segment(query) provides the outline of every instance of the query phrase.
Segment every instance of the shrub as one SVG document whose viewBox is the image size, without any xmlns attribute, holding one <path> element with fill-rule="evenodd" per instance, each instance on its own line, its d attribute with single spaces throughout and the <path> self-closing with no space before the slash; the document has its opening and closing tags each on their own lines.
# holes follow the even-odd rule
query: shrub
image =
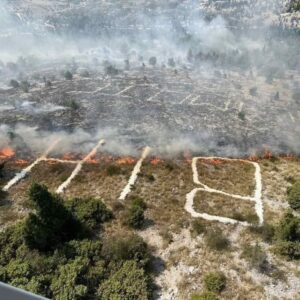
<svg viewBox="0 0 300 300">
<path fill-rule="evenodd" d="M 275 235 L 277 240 L 273 250 L 277 254 L 285 256 L 291 259 L 300 259 L 300 218 L 295 216 L 291 212 L 287 212 L 283 217 L 276 228 Z"/>
<path fill-rule="evenodd" d="M 206 232 L 206 227 L 204 223 L 201 219 L 196 219 L 192 221 L 192 232 L 196 234 L 197 235 L 199 235 Z"/>
<path fill-rule="evenodd" d="M 190 299 L 191 300 L 216 300 L 218 299 L 216 295 L 214 293 L 207 291 L 205 291 L 199 294 L 193 294 Z"/>
<path fill-rule="evenodd" d="M 11 80 L 10 81 L 9 85 L 14 88 L 18 88 L 19 86 L 19 82 L 13 79 Z"/>
<path fill-rule="evenodd" d="M 250 226 L 249 228 L 250 232 L 256 233 L 260 235 L 264 241 L 269 243 L 272 242 L 275 234 L 275 229 L 273 225 L 267 224 L 265 223 L 261 226 Z"/>
<path fill-rule="evenodd" d="M 144 211 L 141 207 L 137 206 L 132 206 L 129 211 L 128 215 L 127 224 L 131 227 L 135 229 L 141 229 L 144 224 L 145 219 L 144 215 Z"/>
<path fill-rule="evenodd" d="M 62 252 L 67 259 L 74 259 L 77 257 L 83 257 L 88 259 L 93 263 L 102 259 L 101 251 L 102 247 L 102 243 L 101 241 L 97 241 L 86 239 L 82 240 L 73 240 L 66 243 L 62 249 Z"/>
<path fill-rule="evenodd" d="M 70 209 L 75 216 L 80 221 L 90 229 L 94 229 L 101 224 L 111 219 L 112 217 L 112 212 L 106 208 L 105 204 L 99 199 L 92 198 L 84 199 L 79 198 L 75 198 L 68 201 L 67 204 Z"/>
<path fill-rule="evenodd" d="M 110 66 L 105 67 L 105 74 L 112 76 L 114 76 L 119 74 L 119 70 L 113 66 L 112 65 L 108 65 Z"/>
<path fill-rule="evenodd" d="M 74 99 L 72 99 L 67 101 L 63 104 L 73 110 L 77 110 L 81 107 L 80 106 Z"/>
<path fill-rule="evenodd" d="M 276 236 L 279 241 L 300 242 L 300 218 L 295 216 L 290 212 L 289 212 L 284 215 L 276 229 Z"/>
<path fill-rule="evenodd" d="M 147 174 L 146 177 L 150 182 L 154 182 L 155 180 L 155 178 L 153 174 Z"/>
<path fill-rule="evenodd" d="M 207 244 L 211 249 L 220 251 L 228 249 L 230 245 L 230 241 L 225 237 L 220 229 L 217 229 L 210 231 L 207 236 L 206 239 Z"/>
<path fill-rule="evenodd" d="M 294 210 L 300 209 L 300 180 L 298 181 L 297 181 L 290 187 L 289 187 L 287 191 L 288 197 L 287 199 L 291 208 L 296 209 Z"/>
<path fill-rule="evenodd" d="M 156 57 L 150 57 L 149 62 L 150 65 L 155 66 L 157 62 L 157 61 Z"/>
<path fill-rule="evenodd" d="M 251 96 L 257 96 L 257 87 L 254 87 L 250 88 L 249 92 Z"/>
<path fill-rule="evenodd" d="M 300 259 L 300 242 L 281 241 L 277 242 L 274 248 L 274 252 L 277 254 L 288 257 L 288 258 L 292 260 L 295 259 Z"/>
<path fill-rule="evenodd" d="M 205 275 L 204 279 L 204 283 L 206 288 L 209 292 L 218 293 L 219 293 L 225 288 L 226 284 L 226 279 L 225 275 L 221 272 L 214 272 L 206 275 Z"/>
<path fill-rule="evenodd" d="M 64 74 L 64 78 L 67 80 L 72 80 L 73 78 L 73 76 L 71 72 L 69 71 L 65 71 Z"/>
<path fill-rule="evenodd" d="M 31 213 L 25 222 L 24 229 L 24 238 L 27 245 L 31 248 L 37 249 L 41 251 L 46 251 L 54 249 L 59 244 L 80 236 L 83 231 L 81 225 L 64 206 L 61 199 L 58 196 L 50 194 L 46 187 L 38 184 L 33 184 L 30 189 L 29 194 L 29 198 L 36 211 L 36 214 Z"/>
<path fill-rule="evenodd" d="M 130 202 L 130 208 L 124 213 L 123 218 L 124 219 L 123 223 L 128 226 L 135 229 L 139 229 L 143 226 L 145 221 L 144 212 L 147 208 L 146 204 L 141 198 L 137 197 L 132 197 Z"/>
<path fill-rule="evenodd" d="M 23 92 L 28 93 L 29 91 L 30 85 L 28 81 L 22 81 L 20 84 L 20 86 L 23 91 Z"/>
<path fill-rule="evenodd" d="M 121 268 L 114 273 L 105 281 L 99 286 L 98 293 L 99 298 L 103 300 L 134 300 L 132 299 L 146 300 L 150 298 L 150 278 L 146 275 L 144 270 L 137 265 L 136 261 L 127 261 L 122 264 Z"/>
<path fill-rule="evenodd" d="M 108 176 L 112 176 L 121 174 L 121 167 L 117 165 L 110 165 L 106 168 L 106 172 Z"/>
<path fill-rule="evenodd" d="M 267 260 L 267 255 L 262 251 L 261 247 L 257 244 L 255 246 L 247 245 L 244 246 L 241 257 L 247 260 L 251 267 L 256 269 L 261 272 L 264 273 L 269 269 L 269 264 Z"/>
<path fill-rule="evenodd" d="M 65 265 L 61 266 L 58 271 L 58 276 L 53 278 L 51 285 L 51 288 L 55 299 L 60 300 L 72 300 L 81 299 L 87 296 L 87 290 L 88 292 L 87 286 L 82 284 L 82 279 L 83 275 L 87 272 L 88 266 L 88 260 L 80 257 L 79 257 Z"/>
<path fill-rule="evenodd" d="M 144 200 L 139 197 L 133 196 L 130 198 L 131 206 L 135 206 L 139 207 L 144 210 L 148 209 L 147 208 L 147 204 L 144 201 Z"/>
<path fill-rule="evenodd" d="M 102 253 L 103 257 L 108 261 L 112 261 L 116 262 L 119 261 L 132 260 L 136 260 L 141 266 L 145 266 L 149 262 L 150 258 L 150 254 L 147 245 L 143 240 L 143 239 L 138 236 L 134 234 L 129 234 L 125 235 L 115 235 L 105 239 L 103 242 Z"/>
<path fill-rule="evenodd" d="M 238 114 L 239 119 L 243 121 L 245 121 L 246 117 L 246 115 L 244 111 L 240 111 Z"/>
</svg>

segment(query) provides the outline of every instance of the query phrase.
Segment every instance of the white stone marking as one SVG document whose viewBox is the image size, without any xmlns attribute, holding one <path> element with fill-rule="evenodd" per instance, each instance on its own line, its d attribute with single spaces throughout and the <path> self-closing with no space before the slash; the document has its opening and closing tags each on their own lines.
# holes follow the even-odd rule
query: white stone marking
<svg viewBox="0 0 300 300">
<path fill-rule="evenodd" d="M 192 161 L 192 165 L 193 179 L 194 183 L 203 187 L 201 188 L 196 188 L 186 195 L 186 202 L 185 207 L 186 211 L 190 213 L 194 217 L 200 217 L 210 221 L 215 220 L 224 223 L 229 223 L 233 224 L 237 223 L 246 226 L 251 225 L 247 222 L 242 222 L 229 218 L 215 216 L 203 213 L 199 213 L 194 210 L 193 203 L 195 195 L 199 191 L 205 191 L 205 192 L 221 194 L 226 196 L 242 200 L 246 200 L 255 202 L 255 210 L 259 220 L 259 224 L 262 225 L 264 221 L 263 214 L 262 191 L 262 184 L 261 171 L 260 167 L 258 163 L 240 159 L 234 159 L 218 157 L 194 157 Z M 209 160 L 216 159 L 228 161 L 238 161 L 251 164 L 255 167 L 255 187 L 254 196 L 242 196 L 228 193 L 208 187 L 208 186 L 201 182 L 200 183 L 197 167 L 197 161 L 200 159 Z"/>
<path fill-rule="evenodd" d="M 100 148 L 103 144 L 104 146 L 105 142 L 104 140 L 100 140 L 98 143 L 84 159 L 78 162 L 75 168 L 67 180 L 66 180 L 57 188 L 56 193 L 63 193 L 67 187 L 68 187 L 71 182 L 78 174 L 82 168 L 83 164 L 93 157 L 96 153 L 99 147 Z"/>
<path fill-rule="evenodd" d="M 151 148 L 147 146 L 147 147 L 144 148 L 142 155 L 138 162 L 136 164 L 134 168 L 127 184 L 121 193 L 118 199 L 124 201 L 127 196 L 130 192 L 132 188 L 132 187 L 135 183 L 138 175 L 140 172 L 141 167 L 143 162 L 145 159 L 149 154 L 151 150 Z"/>
<path fill-rule="evenodd" d="M 48 148 L 43 155 L 38 158 L 30 165 L 24 169 L 19 173 L 16 174 L 14 178 L 13 178 L 4 186 L 2 190 L 4 191 L 8 191 L 12 186 L 16 184 L 28 174 L 39 162 L 46 160 L 47 155 L 50 153 L 57 144 L 59 141 L 60 140 L 56 140 L 53 144 L 51 144 L 49 148 Z"/>
</svg>

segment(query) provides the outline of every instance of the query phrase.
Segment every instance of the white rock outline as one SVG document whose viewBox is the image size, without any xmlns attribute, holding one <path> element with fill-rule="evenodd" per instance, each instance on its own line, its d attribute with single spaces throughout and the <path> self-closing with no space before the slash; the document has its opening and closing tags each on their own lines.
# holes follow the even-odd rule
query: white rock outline
<svg viewBox="0 0 300 300">
<path fill-rule="evenodd" d="M 142 165 L 143 161 L 146 159 L 149 154 L 151 150 L 152 149 L 148 146 L 146 146 L 143 151 L 141 157 L 135 165 L 127 184 L 122 191 L 118 199 L 121 201 L 124 201 L 129 193 L 131 192 L 131 190 L 135 183 L 140 172 Z"/>
<path fill-rule="evenodd" d="M 262 225 L 264 221 L 263 214 L 262 189 L 261 169 L 258 163 L 246 160 L 240 159 L 235 159 L 219 157 L 194 157 L 191 164 L 193 175 L 193 180 L 195 184 L 203 186 L 200 188 L 196 188 L 189 192 L 186 196 L 185 210 L 190 213 L 193 217 L 202 218 L 209 221 L 218 221 L 222 223 L 228 224 L 239 224 L 245 226 L 252 225 L 247 222 L 243 222 L 230 218 L 217 216 L 204 213 L 200 213 L 196 212 L 193 206 L 194 204 L 194 197 L 198 191 L 203 191 L 211 193 L 215 193 L 220 194 L 234 198 L 247 201 L 251 201 L 255 202 L 255 211 L 258 217 L 259 221 L 259 225 Z M 211 160 L 216 159 L 226 161 L 238 161 L 251 164 L 255 167 L 255 185 L 254 196 L 244 196 L 233 194 L 228 193 L 208 187 L 208 186 L 201 182 L 200 183 L 197 166 L 197 161 L 200 159 L 207 160 Z"/>
</svg>

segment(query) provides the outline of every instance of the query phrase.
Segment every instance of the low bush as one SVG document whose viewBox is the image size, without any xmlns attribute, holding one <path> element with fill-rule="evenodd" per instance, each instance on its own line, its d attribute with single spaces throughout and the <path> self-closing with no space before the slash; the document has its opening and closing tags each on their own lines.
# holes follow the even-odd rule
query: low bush
<svg viewBox="0 0 300 300">
<path fill-rule="evenodd" d="M 297 180 L 292 186 L 288 188 L 287 192 L 288 196 L 287 199 L 291 208 L 296 210 L 299 209 L 300 209 L 300 180 Z"/>
<path fill-rule="evenodd" d="M 264 241 L 269 243 L 273 241 L 275 233 L 275 227 L 272 225 L 266 223 L 261 226 L 250 226 L 249 228 L 250 232 L 255 233 L 260 235 Z"/>
<path fill-rule="evenodd" d="M 276 243 L 274 247 L 274 251 L 276 254 L 284 256 L 291 260 L 298 259 L 300 259 L 300 242 L 281 241 L 280 241 Z"/>
<path fill-rule="evenodd" d="M 115 272 L 105 281 L 101 283 L 99 287 L 98 292 L 99 299 L 106 300 L 131 300 L 135 299 L 144 300 L 148 300 L 150 297 L 151 286 L 150 283 L 150 279 L 145 273 L 144 269 L 139 266 L 136 261 L 129 260 L 123 263 L 119 269 Z"/>
<path fill-rule="evenodd" d="M 112 176 L 121 174 L 122 169 L 121 168 L 120 166 L 116 165 L 109 165 L 106 169 L 106 173 L 108 176 Z"/>
<path fill-rule="evenodd" d="M 134 197 L 129 200 L 130 202 L 130 207 L 125 212 L 123 216 L 123 224 L 135 229 L 140 229 L 143 227 L 145 220 L 144 211 L 145 211 L 147 207 L 146 203 L 140 198 L 138 197 Z"/>
<path fill-rule="evenodd" d="M 10 81 L 9 85 L 14 88 L 18 88 L 20 86 L 18 81 L 13 79 L 11 80 Z"/>
<path fill-rule="evenodd" d="M 244 245 L 241 256 L 242 258 L 246 259 L 250 266 L 250 267 L 255 269 L 262 273 L 266 273 L 269 269 L 270 266 L 267 259 L 267 255 L 266 254 L 258 244 L 254 245 L 256 246 L 248 245 Z"/>
<path fill-rule="evenodd" d="M 96 229 L 99 225 L 112 219 L 112 212 L 106 208 L 105 204 L 99 199 L 92 198 L 84 199 L 79 198 L 75 198 L 66 202 L 68 207 L 79 221 L 81 222 L 90 229 Z"/>
<path fill-rule="evenodd" d="M 230 243 L 230 242 L 227 237 L 226 238 L 220 229 L 217 229 L 209 231 L 206 237 L 206 242 L 209 248 L 220 251 L 229 249 Z"/>
<path fill-rule="evenodd" d="M 116 262 L 118 261 L 133 260 L 138 261 L 139 265 L 143 266 L 147 265 L 150 259 L 150 253 L 148 249 L 147 244 L 138 235 L 134 234 L 127 234 L 123 235 L 115 235 L 107 238 L 103 241 L 102 252 L 102 256 L 108 261 Z"/>
<path fill-rule="evenodd" d="M 206 232 L 206 227 L 204 222 L 202 221 L 204 220 L 199 219 L 195 219 L 194 221 L 193 219 L 191 226 L 192 224 L 192 233 L 196 235 L 199 235 Z"/>
<path fill-rule="evenodd" d="M 206 288 L 209 292 L 215 293 L 219 293 L 226 288 L 226 276 L 221 272 L 213 272 L 206 275 L 205 274 L 204 280 L 204 284 Z"/>
<path fill-rule="evenodd" d="M 65 79 L 68 80 L 72 80 L 73 78 L 73 74 L 69 71 L 68 70 L 63 73 Z"/>
</svg>

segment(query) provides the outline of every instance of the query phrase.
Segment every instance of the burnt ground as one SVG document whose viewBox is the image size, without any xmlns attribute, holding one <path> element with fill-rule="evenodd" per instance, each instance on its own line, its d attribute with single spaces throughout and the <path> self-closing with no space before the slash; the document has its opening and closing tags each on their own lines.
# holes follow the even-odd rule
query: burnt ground
<svg viewBox="0 0 300 300">
<path fill-rule="evenodd" d="M 64 130 L 68 132 L 81 128 L 91 133 L 108 128 L 117 130 L 119 138 L 137 147 L 147 144 L 163 151 L 168 143 L 181 150 L 189 148 L 211 154 L 216 153 L 234 156 L 235 155 L 250 154 L 267 146 L 278 152 L 297 152 L 297 142 L 294 137 L 298 135 L 299 104 L 293 96 L 300 84 L 300 75 L 294 71 L 288 71 L 279 79 L 275 79 L 268 84 L 265 77 L 253 72 L 190 70 L 146 66 L 123 71 L 116 75 L 107 76 L 101 68 L 91 71 L 88 78 L 81 76 L 80 68 L 74 72 L 73 80 L 65 80 L 57 70 L 39 70 L 28 74 L 26 78 L 31 85 L 27 94 L 20 88 L 0 89 L 0 114 L 1 124 L 13 127 L 19 124 L 35 127 L 37 131 L 48 131 L 52 132 Z M 45 87 L 44 77 L 52 83 L 51 87 Z"/>
</svg>

